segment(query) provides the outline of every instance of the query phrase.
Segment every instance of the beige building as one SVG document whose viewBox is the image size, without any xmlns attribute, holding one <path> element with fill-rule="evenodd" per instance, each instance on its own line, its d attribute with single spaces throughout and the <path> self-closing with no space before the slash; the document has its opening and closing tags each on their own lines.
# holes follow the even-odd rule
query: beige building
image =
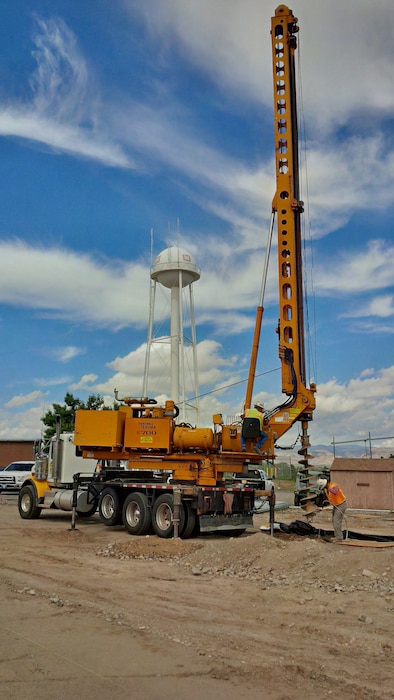
<svg viewBox="0 0 394 700">
<path fill-rule="evenodd" d="M 348 508 L 379 510 L 394 510 L 394 459 L 390 458 L 372 459 L 357 459 L 335 458 L 332 464 L 330 472 L 332 481 L 338 482 L 346 496 Z"/>
</svg>

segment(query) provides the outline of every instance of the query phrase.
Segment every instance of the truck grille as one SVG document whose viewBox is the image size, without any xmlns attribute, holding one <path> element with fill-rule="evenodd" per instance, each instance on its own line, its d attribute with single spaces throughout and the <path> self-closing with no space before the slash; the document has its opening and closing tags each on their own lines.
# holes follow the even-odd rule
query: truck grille
<svg viewBox="0 0 394 700">
<path fill-rule="evenodd" d="M 15 485 L 15 477 L 13 476 L 0 476 L 0 485 L 5 485 L 3 486 L 9 485 L 7 486 L 14 485 Z"/>
</svg>

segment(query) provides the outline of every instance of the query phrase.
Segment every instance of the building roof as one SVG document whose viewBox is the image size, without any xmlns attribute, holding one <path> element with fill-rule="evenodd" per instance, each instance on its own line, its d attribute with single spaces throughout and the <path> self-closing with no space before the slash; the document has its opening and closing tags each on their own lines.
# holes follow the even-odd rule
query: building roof
<svg viewBox="0 0 394 700">
<path fill-rule="evenodd" d="M 394 459 L 390 458 L 369 459 L 351 458 L 335 458 L 331 466 L 331 471 L 348 471 L 371 472 L 394 472 Z"/>
</svg>

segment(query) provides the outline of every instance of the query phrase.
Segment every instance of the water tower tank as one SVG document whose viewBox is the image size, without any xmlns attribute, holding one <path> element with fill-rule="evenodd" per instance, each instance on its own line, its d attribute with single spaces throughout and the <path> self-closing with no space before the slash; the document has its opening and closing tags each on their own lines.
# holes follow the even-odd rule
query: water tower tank
<svg viewBox="0 0 394 700">
<path fill-rule="evenodd" d="M 148 384 L 151 350 L 154 343 L 158 344 L 162 351 L 166 341 L 169 347 L 170 381 L 170 396 L 180 409 L 182 422 L 186 422 L 186 408 L 195 410 L 198 423 L 199 400 L 198 376 L 193 294 L 193 283 L 200 279 L 200 269 L 196 266 L 190 253 L 178 246 L 170 246 L 157 256 L 154 264 L 151 268 L 150 312 L 145 364 L 143 390 L 143 396 L 148 396 Z M 153 332 L 154 309 L 157 283 L 165 288 L 164 295 L 170 294 L 170 327 L 168 336 L 163 334 L 163 324 L 160 322 L 160 335 L 154 339 Z M 189 391 L 186 386 L 186 372 L 187 368 L 192 374 Z M 168 364 L 166 360 L 166 376 L 168 376 Z M 187 355 L 190 348 L 192 359 Z M 194 397 L 188 400 L 187 393 Z M 187 333 L 183 332 L 186 327 Z"/>
<path fill-rule="evenodd" d="M 151 278 L 167 288 L 171 289 L 180 286 L 185 287 L 200 279 L 200 270 L 194 263 L 192 256 L 185 250 L 177 246 L 170 246 L 158 255 L 151 270 Z"/>
</svg>

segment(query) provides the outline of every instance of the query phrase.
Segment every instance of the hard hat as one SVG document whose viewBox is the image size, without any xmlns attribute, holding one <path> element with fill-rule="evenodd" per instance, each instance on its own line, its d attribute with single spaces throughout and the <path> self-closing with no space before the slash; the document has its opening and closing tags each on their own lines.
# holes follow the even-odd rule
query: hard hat
<svg viewBox="0 0 394 700">
<path fill-rule="evenodd" d="M 260 402 L 256 401 L 254 404 L 254 407 L 258 409 L 263 409 L 264 407 L 264 405 Z"/>
<path fill-rule="evenodd" d="M 316 480 L 316 485 L 319 489 L 323 489 L 327 484 L 327 479 L 325 478 L 320 478 Z"/>
</svg>

